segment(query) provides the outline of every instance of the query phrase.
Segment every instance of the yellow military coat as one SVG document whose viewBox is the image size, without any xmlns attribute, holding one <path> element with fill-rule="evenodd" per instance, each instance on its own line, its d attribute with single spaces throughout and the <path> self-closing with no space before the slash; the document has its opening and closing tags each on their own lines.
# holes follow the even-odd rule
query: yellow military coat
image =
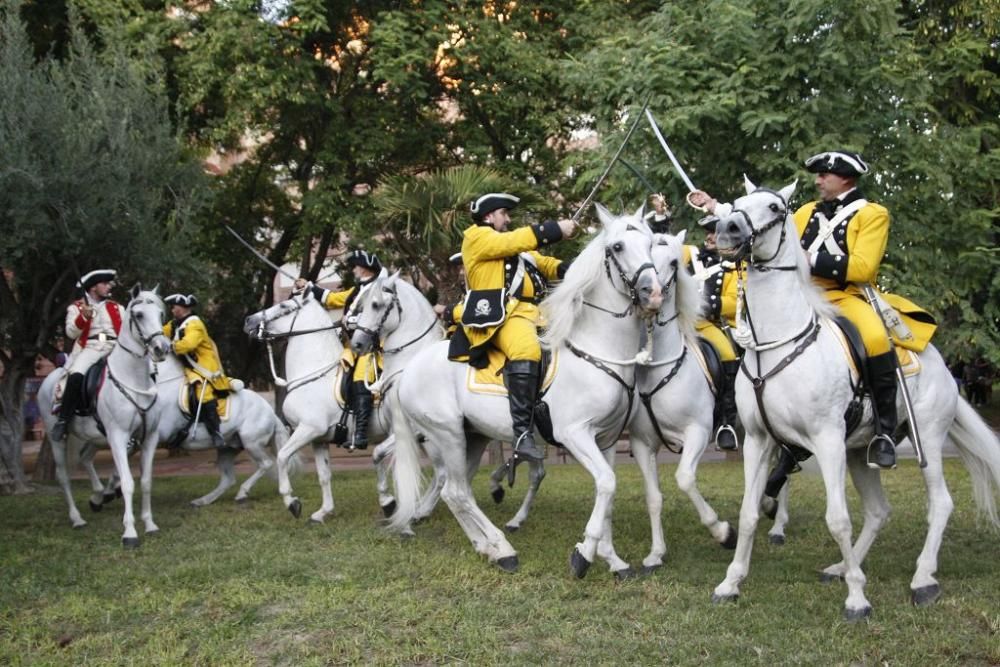
<svg viewBox="0 0 1000 667">
<path fill-rule="evenodd" d="M 342 363 L 348 368 L 354 366 L 352 380 L 356 382 L 366 380 L 371 383 L 376 381 L 377 368 L 382 367 L 380 358 L 374 364 L 375 357 L 374 353 L 368 353 L 356 358 L 350 347 L 345 345 L 341 358 Z M 350 289 L 336 292 L 326 290 L 320 300 L 326 309 L 331 310 L 346 308 L 359 290 L 358 286 Z"/>
<path fill-rule="evenodd" d="M 171 339 L 173 350 L 183 361 L 185 368 L 185 375 L 189 383 L 206 380 L 215 391 L 231 391 L 229 379 L 224 373 L 216 344 L 211 338 L 203 321 L 196 314 L 188 316 L 175 327 L 175 321 L 168 322 L 163 328 L 164 334 Z"/>
<path fill-rule="evenodd" d="M 518 254 L 527 252 L 534 261 L 534 265 L 545 280 L 553 280 L 558 277 L 561 260 L 535 252 L 536 248 L 559 240 L 563 237 L 556 222 L 547 222 L 540 225 L 533 225 L 506 232 L 500 232 L 488 226 L 474 225 L 466 229 L 463 236 L 462 255 L 469 290 L 497 290 L 510 289 L 510 282 L 517 268 Z M 507 294 L 505 321 L 512 317 L 522 317 L 537 323 L 540 316 L 535 300 L 544 285 L 536 284 L 530 270 L 525 272 L 520 294 Z M 481 328 L 462 326 L 472 349 L 484 345 L 502 324 Z"/>
</svg>

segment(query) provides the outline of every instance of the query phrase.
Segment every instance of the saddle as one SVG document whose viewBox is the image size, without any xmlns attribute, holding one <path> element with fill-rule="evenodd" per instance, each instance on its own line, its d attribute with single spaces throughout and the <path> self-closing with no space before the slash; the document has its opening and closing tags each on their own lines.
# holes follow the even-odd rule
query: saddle
<svg viewBox="0 0 1000 667">
<path fill-rule="evenodd" d="M 193 420 L 198 407 L 199 392 L 194 383 L 185 382 L 181 384 L 178 399 L 178 405 L 183 415 L 189 420 Z M 215 391 L 217 411 L 221 421 L 228 421 L 230 416 L 229 411 L 230 404 L 227 396 L 223 395 L 223 392 Z"/>
<path fill-rule="evenodd" d="M 725 381 L 722 368 L 721 359 L 715 347 L 706 339 L 701 336 L 697 337 L 698 345 L 698 355 L 696 355 L 714 394 L 718 395 L 719 389 Z"/>
<path fill-rule="evenodd" d="M 80 399 L 77 404 L 76 416 L 89 416 L 96 415 L 97 400 L 106 376 L 107 360 L 105 356 L 90 366 L 84 375 L 84 381 L 81 386 L 81 392 Z M 52 414 L 58 415 L 61 408 L 69 373 L 65 373 L 57 384 L 56 391 L 57 400 L 53 402 Z"/>
<path fill-rule="evenodd" d="M 466 380 L 466 387 L 470 393 L 506 396 L 508 393 L 503 374 L 503 369 L 507 360 L 503 353 L 492 347 L 488 347 L 486 356 L 488 363 L 484 368 L 476 368 L 470 365 L 467 369 Z M 559 352 L 543 349 L 540 365 L 541 386 L 538 391 L 540 399 L 551 385 L 558 367 Z"/>
</svg>

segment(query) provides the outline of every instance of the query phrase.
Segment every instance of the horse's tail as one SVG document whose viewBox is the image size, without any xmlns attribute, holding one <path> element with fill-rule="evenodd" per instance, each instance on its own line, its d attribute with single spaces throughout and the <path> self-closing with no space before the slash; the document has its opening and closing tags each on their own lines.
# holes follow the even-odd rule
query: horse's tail
<svg viewBox="0 0 1000 667">
<path fill-rule="evenodd" d="M 394 493 L 397 505 L 387 524 L 389 530 L 400 533 L 409 532 L 411 524 L 417 514 L 420 504 L 424 482 L 419 456 L 420 448 L 417 439 L 401 406 L 398 390 L 391 402 L 393 433 L 395 437 L 395 448 L 392 457 Z"/>
<path fill-rule="evenodd" d="M 269 444 L 273 447 L 276 455 L 283 448 L 290 436 L 288 428 L 276 414 L 272 412 L 274 422 L 272 434 Z M 288 474 L 292 477 L 298 476 L 304 469 L 304 465 L 299 452 L 295 452 L 289 459 L 287 464 Z M 267 475 L 270 479 L 277 480 L 277 466 L 272 466 L 267 470 Z"/>
<path fill-rule="evenodd" d="M 978 508 L 996 528 L 1000 528 L 1000 516 L 997 509 L 996 495 L 1000 490 L 1000 440 L 993 430 L 964 398 L 959 396 L 955 420 L 948 434 L 950 440 L 957 448 L 964 463 L 970 474 L 975 502 Z"/>
</svg>

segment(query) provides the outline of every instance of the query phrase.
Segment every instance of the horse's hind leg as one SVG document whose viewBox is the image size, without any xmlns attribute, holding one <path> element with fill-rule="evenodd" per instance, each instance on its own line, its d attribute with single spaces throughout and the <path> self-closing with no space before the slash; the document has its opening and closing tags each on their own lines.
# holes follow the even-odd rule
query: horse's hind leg
<svg viewBox="0 0 1000 667">
<path fill-rule="evenodd" d="M 735 548 L 736 534 L 728 522 L 720 521 L 718 514 L 704 498 L 697 486 L 696 472 L 698 464 L 709 443 L 709 433 L 696 424 L 686 430 L 681 458 L 675 473 L 675 479 L 679 489 L 688 496 L 695 508 L 702 524 L 707 527 L 713 538 L 725 548 Z"/>
<path fill-rule="evenodd" d="M 74 443 L 74 437 L 70 434 L 64 442 L 50 441 L 55 467 L 56 476 L 67 502 L 70 520 L 74 528 L 82 528 L 88 524 L 82 517 L 75 503 L 72 492 L 67 466 L 67 460 L 66 449 L 69 444 Z"/>
<path fill-rule="evenodd" d="M 492 452 L 496 452 L 500 461 L 491 474 L 489 478 L 489 484 L 491 496 L 494 502 L 498 504 L 503 501 L 506 492 L 502 484 L 506 477 L 507 467 L 503 452 L 503 444 L 497 440 L 494 447 L 490 448 Z"/>
<path fill-rule="evenodd" d="M 241 503 L 247 500 L 254 485 L 275 466 L 275 462 L 268 453 L 266 448 L 267 442 L 266 438 L 259 441 L 249 438 L 245 439 L 241 437 L 245 449 L 254 461 L 257 467 L 256 469 L 239 488 L 234 502 Z"/>
<path fill-rule="evenodd" d="M 656 459 L 656 449 L 647 445 L 644 441 L 632 435 L 630 439 L 630 448 L 643 476 L 644 482 L 646 504 L 651 526 L 651 551 L 643 560 L 643 573 L 648 574 L 661 567 L 666 553 L 666 547 L 662 523 L 662 510 L 663 498 L 658 475 L 658 465 Z"/>
<path fill-rule="evenodd" d="M 390 490 L 389 475 L 389 455 L 395 450 L 395 436 L 390 433 L 386 439 L 373 450 L 372 457 L 376 472 L 378 501 L 384 516 L 391 516 L 396 509 L 396 501 Z"/>
<path fill-rule="evenodd" d="M 872 608 L 864 593 L 866 578 L 860 566 L 860 560 L 855 555 L 852 539 L 852 527 L 846 499 L 845 461 L 843 432 L 832 431 L 815 439 L 813 449 L 822 474 L 827 497 L 826 521 L 830 532 L 840 548 L 844 563 L 844 576 L 848 589 L 848 595 L 845 601 L 844 614 L 846 621 L 856 621 L 869 617 Z"/>
<path fill-rule="evenodd" d="M 921 434 L 927 465 L 922 471 L 928 494 L 928 529 L 923 548 L 917 560 L 915 573 L 911 581 L 911 601 L 918 605 L 925 605 L 934 602 L 940 594 L 940 588 L 935 576 L 938 564 L 938 554 L 944 532 L 953 509 L 953 503 L 943 474 L 942 445 L 946 436 L 940 429 L 935 430 L 921 423 Z"/>
<path fill-rule="evenodd" d="M 861 499 L 864 515 L 863 527 L 854 543 L 853 552 L 859 565 L 863 563 L 882 526 L 888 521 L 891 509 L 882 487 L 880 470 L 868 468 L 864 450 L 856 449 L 847 452 L 848 469 Z M 823 581 L 845 578 L 846 564 L 842 561 L 824 569 L 821 576 Z"/>
<path fill-rule="evenodd" d="M 519 530 L 528 517 L 539 488 L 546 474 L 544 462 L 538 461 L 529 461 L 529 485 L 524 499 L 519 509 L 513 518 L 510 519 L 505 526 L 505 529 L 512 532 Z"/>
<path fill-rule="evenodd" d="M 105 488 L 98 474 L 94 465 L 94 457 L 96 453 L 96 447 L 88 443 L 79 448 L 79 464 L 83 467 L 87 474 L 91 485 L 91 495 L 89 499 L 89 504 L 92 511 L 97 512 L 102 510 L 104 503 L 114 499 L 113 492 L 110 497 L 106 497 L 105 492 Z"/>
<path fill-rule="evenodd" d="M 788 506 L 791 481 L 789 479 L 782 487 L 779 491 L 776 501 L 775 517 L 774 522 L 768 533 L 770 543 L 774 545 L 783 545 L 785 542 L 785 528 L 789 520 Z"/>
<path fill-rule="evenodd" d="M 311 514 L 310 521 L 317 523 L 322 523 L 326 517 L 334 510 L 334 502 L 331 485 L 331 472 L 329 460 L 329 443 L 313 443 L 316 470 L 322 496 L 322 503 L 320 508 Z"/>
<path fill-rule="evenodd" d="M 219 450 L 217 456 L 217 466 L 220 472 L 220 476 L 219 481 L 215 489 L 203 496 L 191 501 L 191 505 L 195 507 L 201 507 L 210 504 L 216 500 L 227 490 L 235 484 L 234 460 L 237 454 L 236 450 L 227 447 Z"/>
</svg>

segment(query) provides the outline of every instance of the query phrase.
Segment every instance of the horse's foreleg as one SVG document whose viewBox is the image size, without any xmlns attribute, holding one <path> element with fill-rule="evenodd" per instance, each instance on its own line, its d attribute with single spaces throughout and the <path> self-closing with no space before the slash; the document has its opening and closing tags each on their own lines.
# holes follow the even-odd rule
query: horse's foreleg
<svg viewBox="0 0 1000 667">
<path fill-rule="evenodd" d="M 597 545 L 596 554 L 608 563 L 610 569 L 618 579 L 628 579 L 635 576 L 635 572 L 628 563 L 620 558 L 615 551 L 612 538 L 613 534 L 612 515 L 614 498 L 612 496 L 606 506 L 601 537 Z M 607 463 L 613 471 L 616 452 L 616 446 L 611 446 L 602 452 Z"/>
<path fill-rule="evenodd" d="M 644 441 L 632 434 L 630 438 L 630 447 L 636 462 L 643 476 L 646 505 L 651 527 L 651 551 L 642 561 L 644 574 L 648 574 L 663 566 L 663 557 L 667 554 L 662 522 L 662 512 L 663 498 L 659 480 L 658 469 L 656 458 L 658 448 L 651 447 Z"/>
<path fill-rule="evenodd" d="M 571 569 L 578 578 L 584 577 L 596 554 L 598 544 L 604 535 L 606 518 L 616 490 L 616 481 L 614 470 L 600 451 L 591 435 L 580 427 L 573 431 L 568 431 L 560 439 L 574 456 L 595 479 L 595 503 L 590 517 L 585 528 L 583 542 L 576 544 L 570 559 Z"/>
<path fill-rule="evenodd" d="M 293 495 L 289 477 L 289 463 L 293 456 L 303 447 L 324 434 L 325 430 L 305 423 L 300 423 L 281 447 L 277 454 L 277 461 L 279 492 L 282 497 L 285 506 L 297 519 L 301 514 L 301 500 Z"/>
<path fill-rule="evenodd" d="M 325 442 L 314 442 L 313 446 L 315 463 L 318 480 L 321 489 L 322 501 L 321 507 L 310 515 L 310 521 L 321 524 L 334 508 L 334 503 L 331 485 L 331 473 L 329 459 L 329 445 Z"/>
<path fill-rule="evenodd" d="M 856 557 L 852 543 L 852 526 L 846 499 L 846 466 L 843 439 L 843 432 L 834 432 L 815 439 L 813 449 L 822 474 L 827 497 L 826 521 L 830 532 L 840 548 L 844 565 L 844 576 L 848 589 L 848 596 L 845 602 L 844 615 L 846 620 L 855 621 L 867 618 L 871 612 L 871 606 L 864 594 L 866 578 L 860 566 L 860 560 Z"/>
<path fill-rule="evenodd" d="M 160 531 L 154 521 L 151 505 L 151 499 L 153 463 L 158 442 L 158 436 L 154 429 L 152 433 L 147 434 L 146 439 L 142 446 L 141 467 L 141 488 L 142 492 L 141 509 L 141 518 L 144 523 L 146 535 Z"/>
<path fill-rule="evenodd" d="M 847 452 L 848 469 L 855 487 L 860 494 L 864 515 L 864 521 L 862 529 L 854 542 L 853 551 L 859 565 L 863 562 L 879 531 L 889 518 L 890 507 L 882 488 L 880 471 L 871 469 L 867 465 L 864 450 L 858 449 Z M 842 579 L 846 572 L 846 565 L 842 561 L 823 570 L 823 579 L 828 580 L 833 578 Z"/>
<path fill-rule="evenodd" d="M 104 494 L 104 486 L 98 474 L 94 465 L 94 456 L 96 453 L 96 448 L 88 443 L 79 448 L 79 464 L 83 467 L 87 474 L 91 487 L 91 495 L 89 499 L 89 504 L 92 510 L 96 512 L 101 510 L 104 503 L 114 498 L 113 494 L 110 499 L 106 498 Z"/>
<path fill-rule="evenodd" d="M 711 535 L 718 543 L 727 548 L 735 548 L 736 538 L 735 531 L 728 522 L 720 521 L 717 513 L 704 498 L 697 486 L 696 473 L 698 464 L 709 443 L 709 431 L 696 425 L 688 428 L 685 433 L 681 458 L 674 476 L 679 489 L 687 495 L 693 504 L 702 524 L 707 527 Z"/>
<path fill-rule="evenodd" d="M 128 435 L 123 433 L 108 436 L 109 444 L 120 482 L 124 507 L 123 516 L 124 531 L 122 537 L 123 546 L 127 548 L 138 548 L 139 540 L 135 525 L 133 506 L 134 482 L 130 468 L 127 450 Z"/>
<path fill-rule="evenodd" d="M 770 543 L 774 545 L 783 545 L 785 542 L 785 528 L 789 520 L 788 505 L 791 480 L 788 480 L 779 491 L 776 501 L 775 517 L 774 522 L 768 533 Z"/>
<path fill-rule="evenodd" d="M 755 532 L 759 518 L 759 506 L 767 476 L 767 468 L 774 443 L 765 435 L 748 432 L 743 449 L 745 482 L 739 522 L 737 543 L 733 559 L 728 567 L 725 579 L 714 589 L 712 602 L 735 601 L 739 595 L 739 586 L 748 573 Z"/>
<path fill-rule="evenodd" d="M 195 507 L 201 507 L 210 504 L 216 500 L 227 490 L 235 484 L 234 460 L 238 452 L 231 448 L 224 448 L 217 451 L 217 464 L 220 474 L 219 482 L 215 488 L 210 493 L 191 501 L 191 505 Z"/>
<path fill-rule="evenodd" d="M 67 502 L 69 513 L 69 517 L 74 528 L 80 528 L 86 526 L 87 522 L 83 519 L 75 503 L 72 492 L 67 466 L 67 456 L 66 449 L 68 444 L 75 442 L 70 434 L 65 441 L 50 441 L 55 467 L 56 476 Z"/>
</svg>

